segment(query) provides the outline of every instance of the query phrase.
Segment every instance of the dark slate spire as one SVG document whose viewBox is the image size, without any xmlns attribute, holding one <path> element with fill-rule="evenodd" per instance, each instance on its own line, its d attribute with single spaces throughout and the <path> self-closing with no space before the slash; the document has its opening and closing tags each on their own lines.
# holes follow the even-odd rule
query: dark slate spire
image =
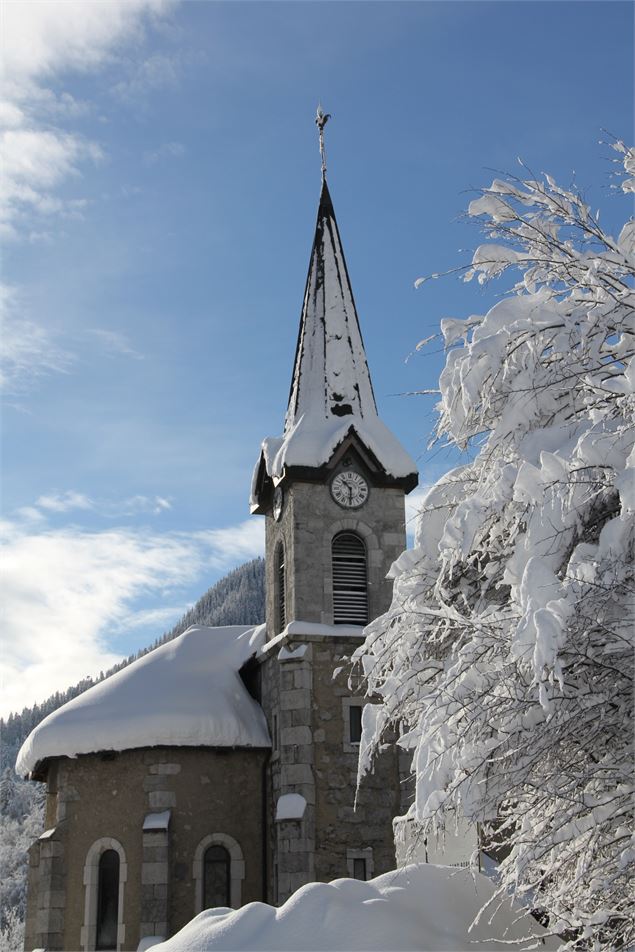
<svg viewBox="0 0 635 952">
<path fill-rule="evenodd" d="M 309 415 L 316 426 L 320 417 L 326 421 L 347 417 L 361 419 L 376 416 L 377 411 L 359 323 L 330 193 L 324 175 L 322 185 L 316 227 L 305 292 L 288 407 L 285 422 L 285 434 L 291 430 L 302 416 Z"/>
</svg>

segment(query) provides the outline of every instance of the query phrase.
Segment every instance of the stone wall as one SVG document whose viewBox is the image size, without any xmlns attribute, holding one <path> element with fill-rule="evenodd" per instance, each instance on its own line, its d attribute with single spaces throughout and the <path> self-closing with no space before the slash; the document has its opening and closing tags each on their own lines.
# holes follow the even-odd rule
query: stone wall
<svg viewBox="0 0 635 952">
<path fill-rule="evenodd" d="M 314 718 L 317 840 L 316 845 L 316 878 L 325 881 L 351 874 L 348 853 L 371 851 L 372 865 L 366 865 L 372 875 L 379 875 L 395 867 L 392 819 L 400 812 L 400 791 L 397 749 L 390 747 L 376 760 L 373 772 L 365 777 L 356 796 L 358 748 L 345 742 L 348 711 L 345 699 L 356 696 L 348 685 L 349 668 L 346 664 L 334 679 L 333 673 L 355 649 L 359 643 L 338 639 L 327 639 L 313 646 Z"/>
<path fill-rule="evenodd" d="M 157 748 L 60 760 L 51 772 L 46 822 L 53 822 L 54 834 L 37 842 L 31 852 L 31 878 L 38 888 L 29 892 L 27 948 L 78 950 L 91 945 L 90 922 L 86 922 L 87 862 L 91 848 L 100 838 L 120 845 L 125 856 L 125 882 L 123 888 L 123 927 L 120 931 L 120 949 L 134 951 L 143 935 L 172 935 L 195 915 L 196 887 L 193 862 L 197 847 L 210 834 L 223 834 L 242 849 L 241 904 L 263 899 L 263 807 L 264 767 L 269 751 L 198 748 Z M 147 816 L 171 811 L 165 829 L 143 829 Z"/>
<path fill-rule="evenodd" d="M 262 659 L 262 702 L 274 741 L 268 802 L 270 867 L 272 872 L 269 899 L 278 905 L 300 886 L 312 881 L 327 881 L 352 874 L 351 855 L 365 858 L 368 878 L 394 868 L 395 860 L 391 819 L 400 812 L 400 785 L 398 758 L 394 748 L 389 748 L 376 762 L 375 771 L 365 779 L 358 793 L 355 808 L 358 747 L 346 740 L 348 705 L 354 692 L 348 687 L 348 667 L 345 662 L 359 644 L 359 640 L 337 636 L 336 630 L 330 635 L 298 634 L 272 646 Z M 306 809 L 302 819 L 278 821 L 274 813 L 280 796 L 294 792 L 306 798 Z M 343 669 L 333 678 L 336 667 Z M 352 703 L 364 703 L 360 697 Z"/>
</svg>

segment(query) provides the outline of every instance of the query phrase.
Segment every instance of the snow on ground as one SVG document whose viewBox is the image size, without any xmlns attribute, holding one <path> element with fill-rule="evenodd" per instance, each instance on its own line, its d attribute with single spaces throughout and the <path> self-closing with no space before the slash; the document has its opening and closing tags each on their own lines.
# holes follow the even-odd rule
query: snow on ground
<svg viewBox="0 0 635 952">
<path fill-rule="evenodd" d="M 416 952 L 464 952 L 468 950 L 501 950 L 501 940 L 515 941 L 514 949 L 556 950 L 560 946 L 557 939 L 540 940 L 548 934 L 532 917 L 507 903 L 494 914 L 488 910 L 470 932 L 470 926 L 482 906 L 492 896 L 494 888 L 487 878 L 466 869 L 422 864 L 387 873 L 368 882 L 342 878 L 331 883 L 313 883 L 302 887 L 279 909 L 262 903 L 251 903 L 238 910 L 218 909 L 204 911 L 171 939 L 154 947 L 154 952 L 239 952 L 274 950 L 278 952 L 303 952 L 364 950 L 368 952 Z"/>
<path fill-rule="evenodd" d="M 157 648 L 53 712 L 37 726 L 24 743 L 18 756 L 16 771 L 23 776 L 33 771 L 37 763 L 49 757 L 78 755 L 104 750 L 118 751 L 151 746 L 207 746 L 270 747 L 270 739 L 263 712 L 247 691 L 238 673 L 241 666 L 265 641 L 265 627 L 232 626 L 215 628 L 193 626 L 177 638 Z"/>
</svg>

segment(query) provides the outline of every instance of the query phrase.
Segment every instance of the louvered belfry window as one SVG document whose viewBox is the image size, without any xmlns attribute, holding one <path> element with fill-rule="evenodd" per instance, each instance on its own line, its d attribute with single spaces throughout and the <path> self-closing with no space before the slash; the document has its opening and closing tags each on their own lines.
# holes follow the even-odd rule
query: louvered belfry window
<svg viewBox="0 0 635 952">
<path fill-rule="evenodd" d="M 340 532 L 333 538 L 332 547 L 333 598 L 334 624 L 366 625 L 368 621 L 367 562 L 365 544 L 359 536 L 352 532 Z"/>
<path fill-rule="evenodd" d="M 286 625 L 286 596 L 285 573 L 285 560 L 283 543 L 279 543 L 276 552 L 276 579 L 275 583 L 276 587 L 276 624 L 278 633 L 282 632 Z"/>
</svg>

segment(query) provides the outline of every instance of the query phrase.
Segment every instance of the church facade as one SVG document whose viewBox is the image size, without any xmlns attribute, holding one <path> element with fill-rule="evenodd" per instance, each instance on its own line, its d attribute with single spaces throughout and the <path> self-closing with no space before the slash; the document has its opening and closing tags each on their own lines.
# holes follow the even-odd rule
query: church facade
<svg viewBox="0 0 635 952">
<path fill-rule="evenodd" d="M 356 792 L 357 764 L 365 699 L 347 661 L 363 639 L 363 626 L 388 608 L 392 593 L 387 571 L 406 545 L 404 496 L 418 484 L 415 464 L 378 416 L 356 310 L 330 194 L 324 173 L 283 436 L 264 439 L 252 482 L 250 509 L 266 521 L 266 620 L 256 628 L 192 628 L 51 714 L 28 738 L 17 762 L 20 772 L 47 783 L 46 830 L 31 849 L 25 949 L 138 950 L 173 934 L 203 909 L 263 901 L 278 905 L 305 883 L 350 876 L 365 880 L 395 867 L 392 818 L 407 809 L 397 750 L 389 747 Z"/>
</svg>

